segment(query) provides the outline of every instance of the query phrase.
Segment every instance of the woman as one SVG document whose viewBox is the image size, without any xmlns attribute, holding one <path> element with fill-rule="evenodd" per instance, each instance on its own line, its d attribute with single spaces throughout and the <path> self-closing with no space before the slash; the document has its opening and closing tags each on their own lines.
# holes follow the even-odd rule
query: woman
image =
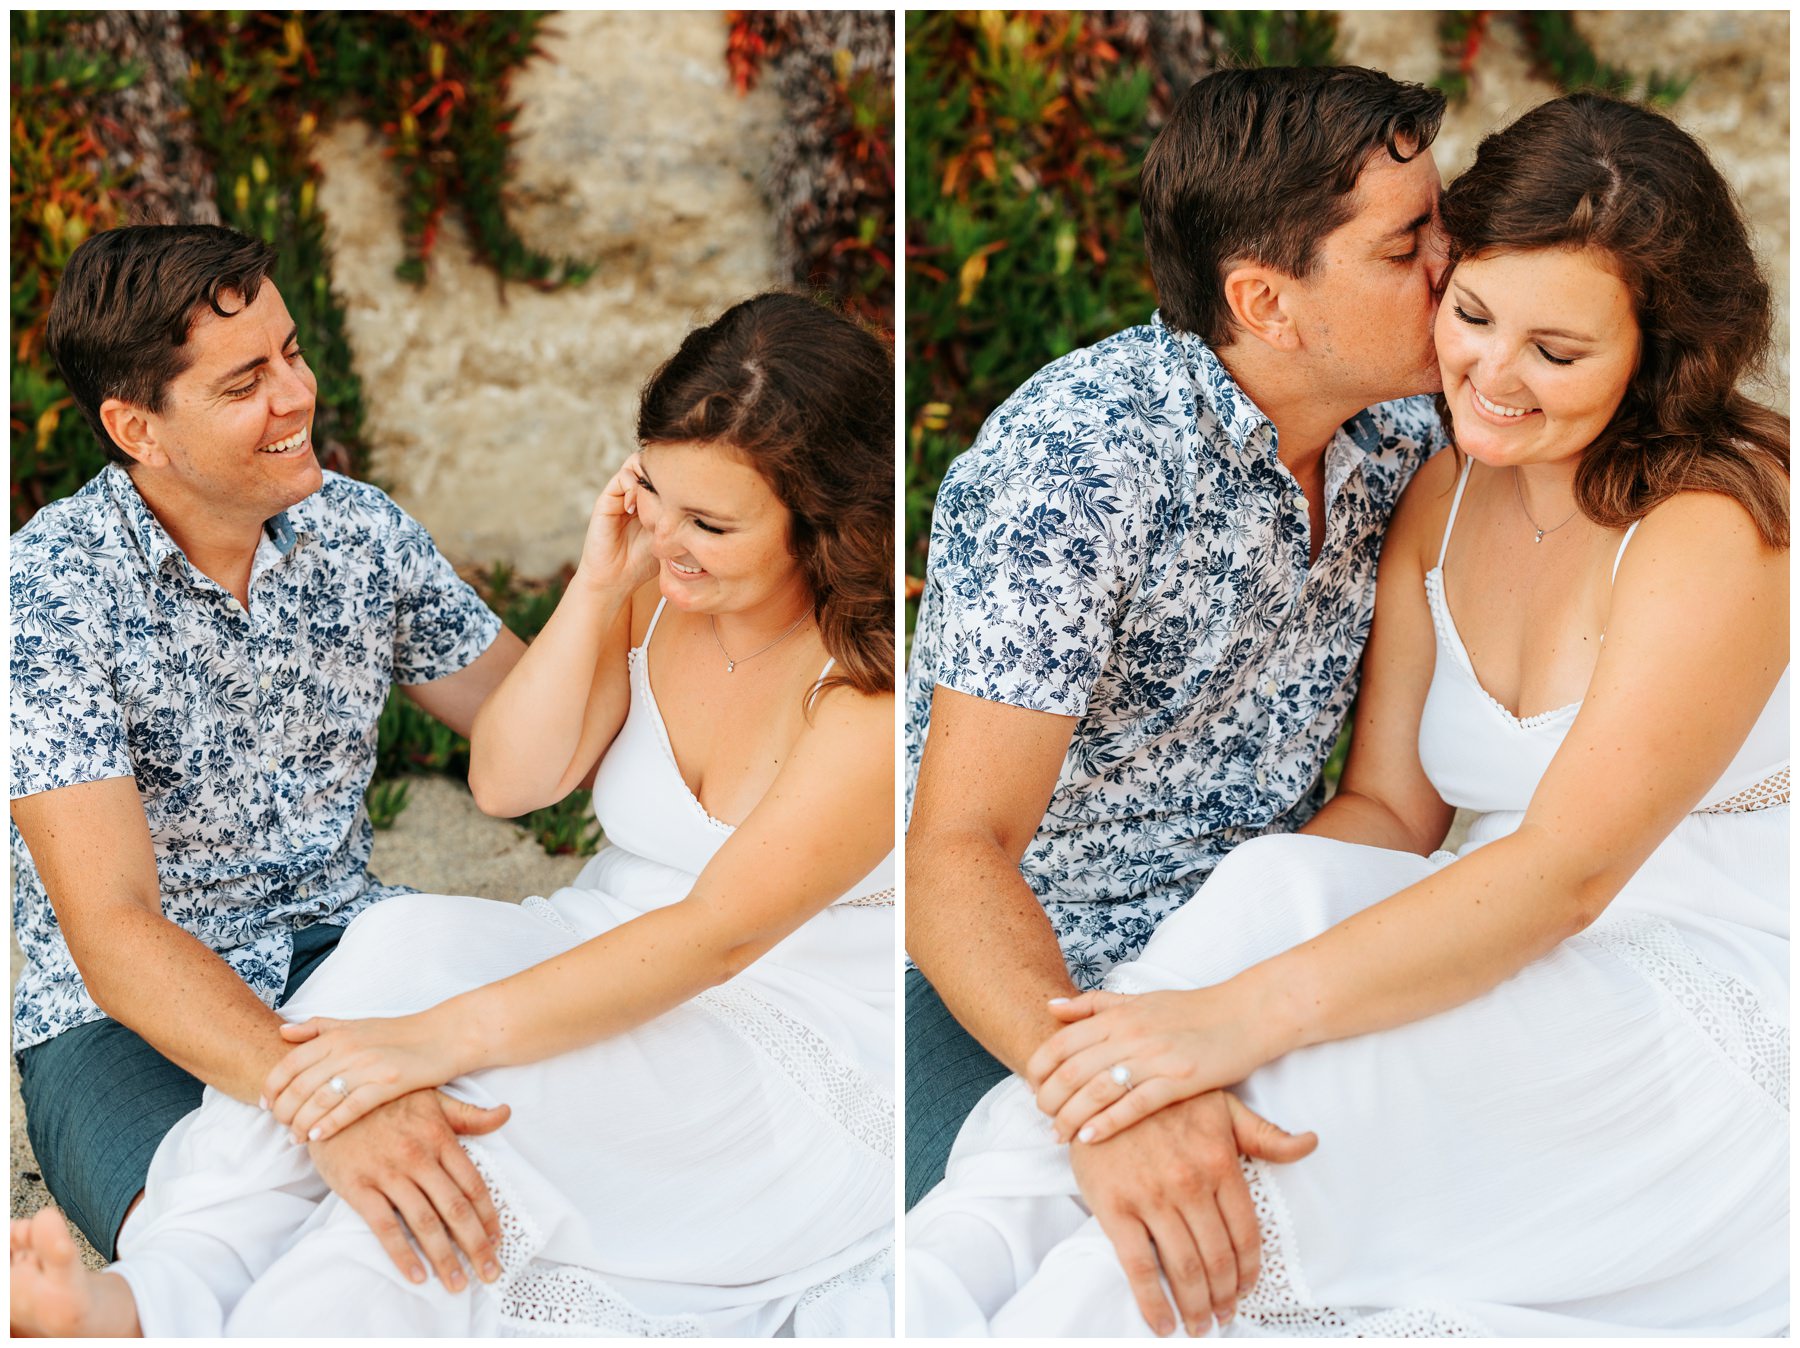
<svg viewBox="0 0 1800 1348">
<path fill-rule="evenodd" d="M 519 907 L 429 894 L 388 901 L 357 920 L 288 1015 L 357 1017 L 289 1027 L 297 1046 L 271 1076 L 266 1113 L 211 1092 L 162 1147 L 110 1274 L 57 1266 L 99 1305 L 130 1313 L 50 1326 L 78 1333 L 771 1334 L 788 1322 L 799 1334 L 891 1332 L 893 871 L 892 372 L 887 350 L 853 324 L 796 295 L 765 294 L 689 336 L 645 388 L 635 453 L 597 501 L 578 568 L 549 624 L 478 717 L 471 742 L 471 790 L 486 811 L 511 816 L 558 800 L 589 777 L 608 842 L 571 887 Z M 401 1276 L 360 1218 L 326 1190 L 287 1133 L 327 1135 L 388 1098 L 444 1083 L 465 1100 L 511 1105 L 508 1125 L 466 1145 L 501 1214 L 500 1276 L 465 1293 Z"/>
<path fill-rule="evenodd" d="M 1770 303 L 1727 188 L 1696 142 L 1657 114 L 1583 94 L 1541 107 L 1488 140 L 1442 202 L 1452 266 L 1435 334 L 1456 452 L 1428 463 L 1404 497 L 1385 545 L 1352 755 L 1338 793 L 1302 833 L 1245 844 L 1106 986 L 1060 1006 L 1064 1028 L 982 1102 L 961 1133 L 944 1182 L 915 1209 L 909 1227 L 909 1330 L 936 1333 L 1143 1334 L 1157 1304 L 1135 1298 L 1110 1243 L 1079 1202 L 1062 1140 L 1103 1141 L 1170 1102 L 1229 1085 L 1260 1115 L 1317 1129 L 1318 1150 L 1288 1167 L 1245 1162 L 1261 1231 L 1262 1277 L 1244 1297 L 1222 1276 L 1209 1315 L 1236 1332 L 1317 1335 L 1777 1333 L 1787 1325 L 1787 422 L 1735 392 L 1768 343 Z M 1480 813 L 1458 855 L 1439 852 L 1455 806 Z"/>
</svg>

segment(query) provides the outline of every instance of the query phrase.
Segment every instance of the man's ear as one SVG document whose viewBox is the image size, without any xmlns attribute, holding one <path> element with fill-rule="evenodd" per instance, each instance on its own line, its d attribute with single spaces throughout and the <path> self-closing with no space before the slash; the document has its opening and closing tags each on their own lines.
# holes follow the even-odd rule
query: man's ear
<svg viewBox="0 0 1800 1348">
<path fill-rule="evenodd" d="M 1234 330 L 1262 341 L 1278 351 L 1291 352 L 1299 347 L 1299 335 L 1283 303 L 1291 278 L 1260 264 L 1244 263 L 1233 266 L 1226 274 L 1223 287 Z"/>
<path fill-rule="evenodd" d="M 137 464 L 160 468 L 167 463 L 167 457 L 160 445 L 148 413 L 140 406 L 115 398 L 103 400 L 98 410 L 99 419 L 114 443 Z"/>
</svg>

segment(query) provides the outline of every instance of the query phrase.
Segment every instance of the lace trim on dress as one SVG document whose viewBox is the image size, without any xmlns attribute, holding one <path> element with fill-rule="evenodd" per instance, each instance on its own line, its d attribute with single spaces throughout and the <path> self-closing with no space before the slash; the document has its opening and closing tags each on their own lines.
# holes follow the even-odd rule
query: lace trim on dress
<svg viewBox="0 0 1800 1348">
<path fill-rule="evenodd" d="M 568 934 L 578 936 L 579 932 L 546 898 L 534 895 L 526 897 L 520 905 L 523 910 Z"/>
<path fill-rule="evenodd" d="M 837 1294 L 881 1283 L 893 1275 L 894 1267 L 894 1246 L 890 1243 L 873 1255 L 827 1279 L 808 1288 L 801 1296 L 796 1308 L 796 1317 L 814 1307 L 819 1303 Z"/>
<path fill-rule="evenodd" d="M 804 1098 L 839 1127 L 889 1161 L 895 1156 L 893 1102 L 870 1077 L 842 1056 L 806 1024 L 773 1003 L 743 987 L 728 984 L 702 991 L 692 1002 L 712 1012 L 762 1052 L 794 1083 Z"/>
<path fill-rule="evenodd" d="M 896 888 L 891 886 L 885 889 L 866 894 L 837 900 L 830 907 L 892 907 L 895 903 Z"/>
<path fill-rule="evenodd" d="M 1789 1111 L 1790 1040 L 1788 1028 L 1768 1013 L 1756 992 L 1741 981 L 1708 965 L 1681 937 L 1673 924 L 1664 919 L 1635 915 L 1589 929 L 1579 937 L 1617 955 L 1665 993 L 1689 1016 L 1727 1062 L 1749 1079 L 1784 1114 Z"/>
<path fill-rule="evenodd" d="M 1428 1304 L 1391 1308 L 1318 1306 L 1305 1280 L 1293 1240 L 1291 1219 L 1268 1162 L 1245 1159 L 1241 1162 L 1262 1234 L 1262 1269 L 1254 1288 L 1240 1303 L 1234 1328 L 1264 1335 L 1290 1337 L 1356 1337 L 1409 1338 L 1490 1337 L 1492 1332 L 1458 1308 Z"/>
<path fill-rule="evenodd" d="M 644 645 L 632 648 L 627 653 L 628 665 L 636 669 L 641 678 L 651 725 L 669 766 L 675 773 L 683 795 L 691 804 L 693 809 L 706 824 L 728 834 L 735 831 L 735 826 L 713 816 L 687 786 L 649 680 L 647 639 Z"/>
<path fill-rule="evenodd" d="M 1699 814 L 1723 814 L 1753 812 L 1790 804 L 1791 777 L 1789 768 L 1783 768 L 1765 778 L 1721 801 L 1693 812 Z"/>
<path fill-rule="evenodd" d="M 502 1334 L 511 1337 L 703 1337 L 700 1321 L 690 1316 L 657 1316 L 641 1311 L 593 1270 L 541 1261 L 535 1257 L 546 1238 L 528 1213 L 511 1201 L 503 1167 L 480 1143 L 465 1139 L 462 1144 L 487 1187 L 501 1223 L 501 1239 L 497 1253 L 503 1272 L 498 1282 L 475 1287 L 500 1299 Z"/>
<path fill-rule="evenodd" d="M 1578 710 L 1582 704 L 1578 701 L 1522 718 L 1514 714 L 1482 685 L 1449 610 L 1441 566 L 1426 573 L 1425 580 L 1429 605 L 1439 642 L 1450 649 L 1476 689 L 1489 705 L 1514 726 L 1528 730 L 1549 724 Z"/>
</svg>

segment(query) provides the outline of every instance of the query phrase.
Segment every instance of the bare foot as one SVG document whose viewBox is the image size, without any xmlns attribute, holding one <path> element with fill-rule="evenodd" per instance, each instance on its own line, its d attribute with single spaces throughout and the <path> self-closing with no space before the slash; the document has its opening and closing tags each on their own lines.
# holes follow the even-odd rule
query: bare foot
<svg viewBox="0 0 1800 1348">
<path fill-rule="evenodd" d="M 127 1283 L 119 1276 L 85 1269 L 62 1213 L 49 1206 L 28 1219 L 11 1222 L 10 1320 L 12 1336 L 91 1337 L 133 1337 L 141 1335 L 134 1301 Z"/>
</svg>

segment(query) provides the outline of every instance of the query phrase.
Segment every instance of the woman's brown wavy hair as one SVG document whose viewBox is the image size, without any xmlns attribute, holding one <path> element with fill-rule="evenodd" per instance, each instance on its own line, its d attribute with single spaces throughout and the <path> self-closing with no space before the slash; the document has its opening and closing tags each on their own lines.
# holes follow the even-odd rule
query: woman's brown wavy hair
<svg viewBox="0 0 1800 1348">
<path fill-rule="evenodd" d="M 1664 116 L 1621 100 L 1585 92 L 1543 104 L 1481 142 L 1474 165 L 1446 191 L 1441 207 L 1451 262 L 1489 254 L 1552 248 L 1601 250 L 1628 287 L 1642 333 L 1641 358 L 1617 414 L 1580 457 L 1574 493 L 1581 512 L 1604 527 L 1624 527 L 1680 491 L 1725 493 L 1745 506 L 1769 547 L 1788 547 L 1789 418 L 1744 397 L 1737 385 L 1767 361 L 1772 329 L 1772 300 L 1732 192 L 1697 141 Z"/>
<path fill-rule="evenodd" d="M 648 380 L 641 397 L 636 436 L 641 444 L 692 443 L 728 446 L 758 470 L 791 514 L 791 544 L 811 592 L 823 643 L 836 662 L 832 674 L 807 699 L 839 685 L 867 693 L 891 693 L 895 686 L 894 564 L 894 381 L 891 351 L 881 340 L 822 304 L 793 293 L 771 292 L 737 303 L 713 322 L 688 334 L 675 354 Z"/>
</svg>

